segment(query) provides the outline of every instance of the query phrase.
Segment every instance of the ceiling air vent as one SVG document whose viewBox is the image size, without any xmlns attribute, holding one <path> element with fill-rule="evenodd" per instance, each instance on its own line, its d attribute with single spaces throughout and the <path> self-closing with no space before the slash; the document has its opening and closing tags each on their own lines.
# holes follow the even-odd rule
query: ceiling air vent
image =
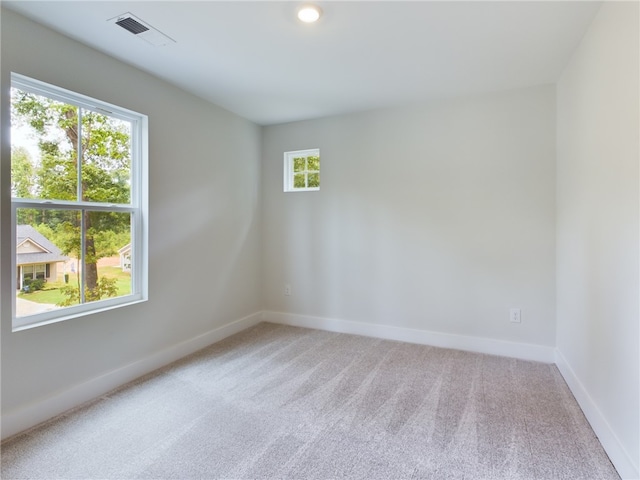
<svg viewBox="0 0 640 480">
<path fill-rule="evenodd" d="M 126 17 L 114 22 L 119 26 L 136 35 L 144 32 L 149 30 L 149 29 L 134 19 L 130 17 Z"/>
<path fill-rule="evenodd" d="M 174 40 L 132 14 L 128 12 L 108 20 L 138 37 L 155 46 L 163 46 L 173 42 L 174 44 L 176 40 Z"/>
</svg>

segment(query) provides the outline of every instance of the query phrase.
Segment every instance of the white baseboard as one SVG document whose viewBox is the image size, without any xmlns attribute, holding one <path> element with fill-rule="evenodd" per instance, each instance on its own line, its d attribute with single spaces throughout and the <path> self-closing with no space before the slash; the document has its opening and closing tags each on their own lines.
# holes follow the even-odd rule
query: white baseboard
<svg viewBox="0 0 640 480">
<path fill-rule="evenodd" d="M 623 480 L 636 480 L 640 479 L 640 473 L 639 466 L 634 464 L 632 458 L 622 445 L 615 433 L 579 379 L 562 353 L 556 349 L 555 356 L 555 362 L 559 370 L 573 394 L 604 449 Z"/>
<path fill-rule="evenodd" d="M 120 386 L 232 335 L 259 323 L 262 319 L 262 313 L 258 312 L 209 331 L 203 334 L 170 347 L 145 358 L 79 384 L 48 397 L 41 399 L 15 410 L 2 415 L 1 424 L 2 439 L 7 438 L 104 394 Z"/>
<path fill-rule="evenodd" d="M 554 363 L 554 347 L 520 343 L 477 337 L 434 332 L 423 330 L 334 319 L 270 311 L 264 311 L 263 319 L 269 322 L 337 332 L 354 334 L 378 338 L 475 352 L 549 363 Z"/>
</svg>

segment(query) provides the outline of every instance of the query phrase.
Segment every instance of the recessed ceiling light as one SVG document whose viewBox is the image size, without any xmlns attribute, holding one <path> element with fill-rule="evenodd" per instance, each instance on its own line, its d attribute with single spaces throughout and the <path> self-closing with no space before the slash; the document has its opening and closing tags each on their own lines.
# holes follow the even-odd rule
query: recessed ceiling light
<svg viewBox="0 0 640 480">
<path fill-rule="evenodd" d="M 310 5 L 306 5 L 308 6 L 304 6 L 298 10 L 298 18 L 303 22 L 308 23 L 312 23 L 317 21 L 320 17 L 322 12 L 320 8 L 316 6 Z"/>
</svg>

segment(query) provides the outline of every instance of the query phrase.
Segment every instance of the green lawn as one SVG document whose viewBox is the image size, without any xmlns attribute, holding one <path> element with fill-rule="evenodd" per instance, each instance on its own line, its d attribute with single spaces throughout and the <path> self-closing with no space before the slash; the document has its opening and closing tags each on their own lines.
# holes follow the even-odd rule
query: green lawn
<svg viewBox="0 0 640 480">
<path fill-rule="evenodd" d="M 50 282 L 46 284 L 44 289 L 30 293 L 20 293 L 17 295 L 21 298 L 38 303 L 49 304 L 55 304 L 61 301 L 63 297 L 59 289 L 63 284 Z"/>
<path fill-rule="evenodd" d="M 118 287 L 118 296 L 126 295 L 131 293 L 131 276 L 130 272 L 123 272 L 121 268 L 116 266 L 110 267 L 103 267 L 99 268 L 99 276 L 103 275 L 110 278 L 116 278 L 117 280 L 116 286 Z"/>
<path fill-rule="evenodd" d="M 63 282 L 47 282 L 43 290 L 27 293 L 19 293 L 18 296 L 27 300 L 38 303 L 47 304 L 55 304 L 59 303 L 65 299 L 59 289 L 65 285 Z M 113 266 L 111 267 L 98 267 L 98 274 L 99 278 L 103 276 L 117 279 L 116 285 L 118 289 L 118 296 L 128 295 L 131 291 L 131 276 L 129 272 L 123 272 L 120 267 Z M 74 285 L 77 281 L 75 276 L 70 276 L 69 282 Z"/>
</svg>

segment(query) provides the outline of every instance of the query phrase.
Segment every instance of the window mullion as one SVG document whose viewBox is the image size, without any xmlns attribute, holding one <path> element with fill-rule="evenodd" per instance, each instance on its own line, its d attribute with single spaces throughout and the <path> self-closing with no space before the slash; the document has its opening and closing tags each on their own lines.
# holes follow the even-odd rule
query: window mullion
<svg viewBox="0 0 640 480">
<path fill-rule="evenodd" d="M 77 201 L 83 201 L 82 176 L 82 113 L 82 109 L 76 106 L 77 110 L 77 146 L 76 150 L 77 164 L 76 168 L 77 172 Z"/>
<path fill-rule="evenodd" d="M 307 156 L 305 156 L 304 176 L 305 180 L 305 188 L 309 188 L 309 182 L 308 178 L 309 170 L 309 157 Z"/>
<path fill-rule="evenodd" d="M 83 208 L 80 213 L 80 266 L 81 270 L 79 292 L 79 303 L 83 305 L 86 301 L 85 296 L 86 274 L 86 234 L 85 211 Z M 77 149 L 76 153 L 77 159 L 77 201 L 80 202 L 84 201 L 84 195 L 82 177 L 83 142 L 82 119 L 82 108 L 77 107 Z"/>
<path fill-rule="evenodd" d="M 17 208 L 30 208 L 75 210 L 84 208 L 90 211 L 105 211 L 109 212 L 113 211 L 120 212 L 133 212 L 138 209 L 133 206 L 125 204 L 116 204 L 85 202 L 68 201 L 62 200 L 48 200 L 34 199 L 12 198 L 12 204 Z"/>
<path fill-rule="evenodd" d="M 84 305 L 85 301 L 86 270 L 86 243 L 85 241 L 86 237 L 85 212 L 86 212 L 83 208 L 80 213 L 80 264 L 79 268 L 81 269 L 80 280 L 81 280 L 79 288 L 79 303 Z"/>
</svg>

